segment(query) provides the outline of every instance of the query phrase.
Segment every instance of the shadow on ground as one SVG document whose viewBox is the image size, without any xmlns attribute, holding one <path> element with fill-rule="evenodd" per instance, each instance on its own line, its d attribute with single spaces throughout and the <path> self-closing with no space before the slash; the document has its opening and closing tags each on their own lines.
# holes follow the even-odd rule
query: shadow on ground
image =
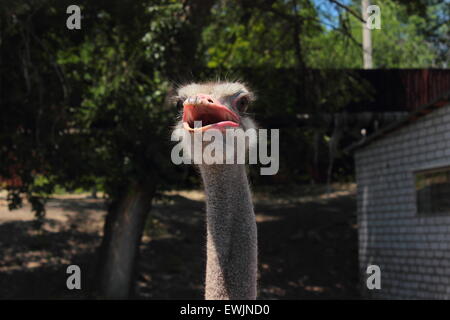
<svg viewBox="0 0 450 320">
<path fill-rule="evenodd" d="M 355 198 L 348 194 L 329 199 L 318 197 L 300 201 L 293 199 L 288 201 L 256 200 L 255 211 L 257 215 L 259 243 L 259 299 L 337 299 L 358 298 L 357 239 L 355 221 Z M 0 297 L 12 299 L 39 298 L 43 299 L 86 298 L 89 286 L 93 281 L 96 251 L 101 239 L 101 226 L 90 222 L 94 214 L 96 222 L 104 215 L 101 200 L 84 199 L 59 200 L 50 204 L 53 210 L 58 210 L 68 218 L 64 221 L 46 220 L 44 231 L 36 231 L 32 221 L 8 221 L 0 224 Z M 146 299 L 202 299 L 205 262 L 205 236 L 204 203 L 202 199 L 194 199 L 178 194 L 164 195 L 156 202 L 146 225 L 146 235 L 142 244 L 137 291 L 135 298 Z M 71 291 L 66 288 L 66 269 L 69 264 L 78 264 L 82 270 L 82 291 Z"/>
<path fill-rule="evenodd" d="M 99 234 L 92 234 L 71 229 L 61 230 L 54 232 L 43 230 L 36 231 L 34 221 L 18 221 L 0 224 L 0 298 L 5 299 L 58 299 L 85 298 L 88 287 L 91 282 L 95 264 L 95 256 L 94 251 L 100 242 Z M 66 286 L 66 280 L 69 275 L 66 272 L 67 267 L 72 264 L 80 266 L 82 273 L 82 290 L 68 290 Z M 57 226 L 62 222 L 48 221 L 44 224 L 57 228 L 63 226 Z"/>
<path fill-rule="evenodd" d="M 259 298 L 264 299 L 341 299 L 358 298 L 357 236 L 356 232 L 355 199 L 352 194 L 331 199 L 321 199 L 298 202 L 278 204 L 256 203 L 255 211 L 257 215 L 259 243 Z M 203 201 L 195 201 L 178 196 L 166 198 L 171 205 L 155 205 L 152 216 L 162 231 L 149 242 L 143 244 L 141 261 L 140 296 L 147 298 L 181 298 L 202 299 L 205 263 L 205 236 L 204 205 Z"/>
</svg>

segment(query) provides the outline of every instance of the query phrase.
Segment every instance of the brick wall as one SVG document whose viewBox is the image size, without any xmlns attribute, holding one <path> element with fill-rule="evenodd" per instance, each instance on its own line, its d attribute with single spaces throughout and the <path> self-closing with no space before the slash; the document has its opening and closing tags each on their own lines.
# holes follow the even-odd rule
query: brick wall
<svg viewBox="0 0 450 320">
<path fill-rule="evenodd" d="M 355 158 L 358 189 L 359 259 L 362 292 L 365 297 L 395 299 L 450 299 L 450 214 L 427 216 L 417 215 L 414 171 L 429 168 L 450 165 L 450 105 L 432 112 L 426 116 L 375 141 L 356 151 Z M 366 286 L 366 267 L 371 264 L 379 265 L 381 272 L 381 290 L 368 290 Z"/>
</svg>

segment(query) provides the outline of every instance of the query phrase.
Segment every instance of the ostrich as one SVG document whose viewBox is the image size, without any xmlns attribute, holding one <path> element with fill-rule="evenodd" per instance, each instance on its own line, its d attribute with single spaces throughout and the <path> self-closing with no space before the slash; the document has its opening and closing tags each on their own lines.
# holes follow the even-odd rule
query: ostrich
<svg viewBox="0 0 450 320">
<path fill-rule="evenodd" d="M 206 211 L 207 237 L 206 252 L 207 256 L 206 267 L 205 300 L 247 299 L 256 299 L 257 263 L 257 229 L 245 164 L 199 164 L 198 166 L 204 186 L 206 198 Z M 222 130 L 233 128 L 240 128 L 244 130 L 256 127 L 253 120 L 244 114 L 254 95 L 243 84 L 236 82 L 210 82 L 201 84 L 193 83 L 179 88 L 175 97 L 177 106 L 180 110 L 181 118 L 175 128 L 183 128 L 184 134 L 193 136 L 195 132 L 205 132 L 212 129 Z M 194 127 L 194 121 L 202 121 L 202 127 Z M 190 143 L 185 140 L 181 143 Z"/>
</svg>

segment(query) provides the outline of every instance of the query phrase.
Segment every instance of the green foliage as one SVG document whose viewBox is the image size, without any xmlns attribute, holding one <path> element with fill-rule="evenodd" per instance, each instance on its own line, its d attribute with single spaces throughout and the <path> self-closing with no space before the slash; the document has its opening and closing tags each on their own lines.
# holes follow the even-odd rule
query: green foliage
<svg viewBox="0 0 450 320">
<path fill-rule="evenodd" d="M 257 1 L 258 6 L 249 8 L 236 2 L 228 3 L 223 6 L 217 6 L 213 12 L 214 22 L 204 31 L 204 41 L 207 45 L 208 66 L 213 67 L 259 66 L 288 67 L 296 66 L 295 41 L 300 42 L 302 57 L 306 66 L 313 68 L 362 68 L 362 22 L 346 11 L 340 11 L 338 28 L 332 28 L 319 22 L 319 10 L 309 1 L 298 1 L 297 8 L 294 1 L 274 1 L 270 3 Z M 438 20 L 436 8 L 430 9 L 428 19 L 418 14 L 411 13 L 406 6 L 390 0 L 371 1 L 381 7 L 382 30 L 373 30 L 373 59 L 377 68 L 418 68 L 431 66 L 436 58 L 436 48 L 426 41 L 424 33 L 430 21 Z M 360 12 L 360 1 L 355 1 L 351 8 L 356 12 Z M 295 23 L 300 23 L 300 37 L 295 36 Z M 448 33 L 448 24 L 439 25 L 443 34 Z"/>
<path fill-rule="evenodd" d="M 2 57 L 0 64 L 1 105 L 0 112 L 1 125 L 0 130 L 0 176 L 4 179 L 11 179 L 15 182 L 7 185 L 8 194 L 10 208 L 15 208 L 21 205 L 21 194 L 26 196 L 37 216 L 42 217 L 45 199 L 40 195 L 52 192 L 52 183 L 41 185 L 34 184 L 34 177 L 37 172 L 50 172 L 50 166 L 47 160 L 50 151 L 64 129 L 64 111 L 61 104 L 67 97 L 61 72 L 55 61 L 53 53 L 56 49 L 55 38 L 61 36 L 61 28 L 56 28 L 57 14 L 52 7 L 46 6 L 47 1 L 32 1 L 0 2 L 0 20 L 2 24 L 1 42 L 2 48 Z M 51 175 L 48 180 L 53 181 Z"/>
<path fill-rule="evenodd" d="M 243 3 L 235 2 L 228 2 L 220 6 L 216 6 L 212 12 L 214 23 L 204 30 L 204 42 L 207 46 L 208 67 L 232 68 L 238 66 L 254 67 L 269 66 L 279 68 L 293 67 L 297 65 L 295 46 L 297 39 L 293 31 L 293 25 L 298 21 L 302 21 L 301 38 L 311 37 L 320 34 L 321 28 L 317 19 L 317 13 L 309 1 L 300 1 L 296 7 L 294 1 L 275 1 L 271 4 L 266 1 L 254 1 L 254 5 L 244 1 Z"/>
<path fill-rule="evenodd" d="M 44 206 L 39 200 L 54 191 L 57 185 L 70 190 L 81 188 L 87 189 L 100 182 L 111 197 L 117 196 L 118 191 L 129 183 L 136 181 L 145 186 L 171 181 L 167 172 L 174 169 L 167 157 L 169 150 L 168 135 L 176 113 L 166 106 L 165 99 L 170 83 L 164 74 L 167 61 L 161 53 L 169 47 L 171 35 L 166 32 L 169 26 L 175 34 L 178 27 L 172 24 L 172 14 L 181 8 L 176 1 L 152 1 L 148 4 L 131 1 L 102 1 L 95 4 L 85 0 L 79 3 L 84 17 L 81 31 L 68 31 L 60 17 L 66 17 L 67 2 L 37 1 L 31 4 L 24 1 L 19 1 L 4 8 L 7 33 L 2 35 L 2 44 L 10 49 L 5 57 L 7 62 L 1 64 L 2 74 L 11 74 L 10 82 L 17 83 L 9 91 L 4 101 L 6 108 L 2 108 L 2 119 L 9 119 L 1 129 L 2 155 L 2 177 L 9 178 L 9 169 L 14 167 L 22 182 L 19 186 L 9 187 L 11 208 L 21 205 L 20 194 L 27 194 L 38 215 L 43 215 Z M 36 174 L 46 176 L 47 180 L 35 179 Z"/>
<path fill-rule="evenodd" d="M 72 87 L 77 88 L 77 94 L 81 94 L 80 104 L 72 107 L 71 121 L 73 122 L 74 140 L 80 145 L 81 155 L 84 168 L 77 168 L 76 173 L 65 177 L 65 181 L 84 183 L 83 179 L 92 183 L 91 178 L 101 179 L 104 183 L 107 193 L 113 196 L 120 191 L 123 186 L 136 181 L 145 186 L 155 184 L 163 180 L 171 166 L 167 164 L 168 144 L 168 134 L 175 115 L 173 111 L 168 110 L 164 100 L 170 84 L 164 77 L 165 64 L 164 53 L 168 45 L 164 40 L 171 37 L 167 34 L 167 27 L 175 28 L 169 21 L 175 11 L 180 10 L 180 6 L 171 1 L 164 1 L 159 5 L 132 5 L 126 15 L 136 17 L 128 21 L 121 20 L 116 14 L 124 15 L 126 13 L 102 10 L 99 14 L 101 20 L 92 27 L 95 31 L 85 35 L 83 42 L 71 47 L 66 45 L 58 53 L 58 62 L 63 65 Z M 140 26 L 148 24 L 149 28 L 133 28 L 134 23 Z M 61 175 L 70 173 L 70 168 L 65 167 Z"/>
<path fill-rule="evenodd" d="M 436 54 L 432 47 L 427 42 L 421 31 L 425 29 L 428 22 L 425 18 L 418 15 L 408 13 L 405 7 L 391 0 L 378 0 L 370 3 L 381 7 L 381 29 L 372 29 L 372 39 L 374 68 L 420 68 L 429 67 L 434 61 Z M 355 17 L 345 12 L 340 15 L 340 28 L 336 30 L 328 30 L 315 39 L 310 39 L 309 47 L 315 48 L 308 57 L 308 64 L 317 68 L 363 68 L 362 51 L 362 23 Z M 356 12 L 360 12 L 359 1 L 355 1 L 352 7 Z"/>
</svg>

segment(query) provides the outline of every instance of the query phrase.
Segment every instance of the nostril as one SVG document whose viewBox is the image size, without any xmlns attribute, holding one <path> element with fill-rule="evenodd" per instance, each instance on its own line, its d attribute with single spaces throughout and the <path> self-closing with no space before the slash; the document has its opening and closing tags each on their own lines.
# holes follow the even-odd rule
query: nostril
<svg viewBox="0 0 450 320">
<path fill-rule="evenodd" d="M 213 100 L 211 99 L 207 99 L 208 102 L 213 103 Z"/>
</svg>

